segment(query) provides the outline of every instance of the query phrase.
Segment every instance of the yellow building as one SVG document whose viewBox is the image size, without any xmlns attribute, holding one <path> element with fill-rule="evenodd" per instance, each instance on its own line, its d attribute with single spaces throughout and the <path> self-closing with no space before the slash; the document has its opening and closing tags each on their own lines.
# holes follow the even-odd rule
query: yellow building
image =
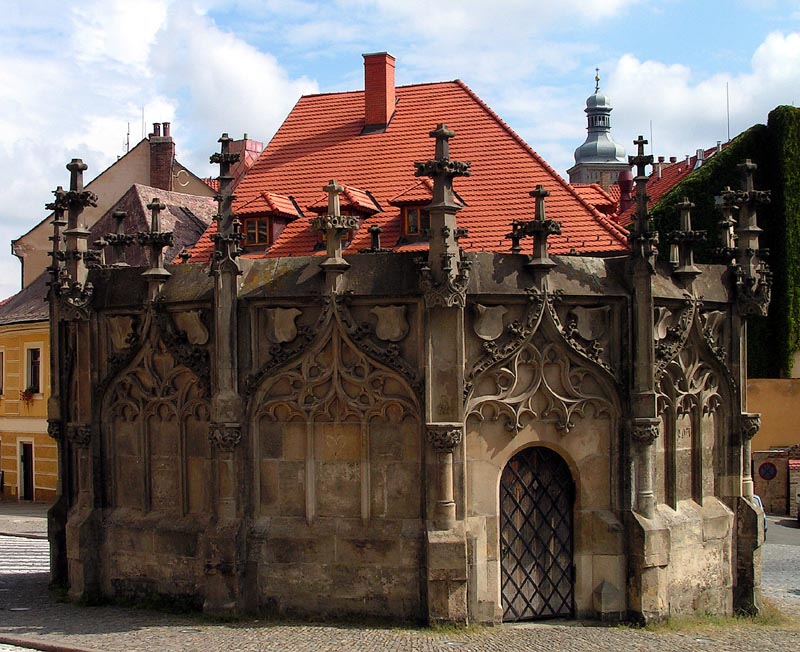
<svg viewBox="0 0 800 652">
<path fill-rule="evenodd" d="M 50 387 L 48 305 L 42 301 L 46 277 L 42 278 L 4 303 L 0 312 L 0 439 L 0 474 L 2 478 L 2 498 L 6 500 L 30 500 L 40 502 L 51 502 L 56 496 L 58 468 L 56 442 L 47 434 L 46 405 Z"/>
</svg>

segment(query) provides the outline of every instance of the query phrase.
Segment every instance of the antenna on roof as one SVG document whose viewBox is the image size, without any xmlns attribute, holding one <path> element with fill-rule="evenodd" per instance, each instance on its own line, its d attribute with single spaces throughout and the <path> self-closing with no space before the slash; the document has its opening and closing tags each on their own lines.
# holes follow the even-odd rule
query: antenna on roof
<svg viewBox="0 0 800 652">
<path fill-rule="evenodd" d="M 730 142 L 730 115 L 729 92 L 729 84 L 730 83 L 726 82 L 726 104 L 727 126 L 727 142 Z"/>
<path fill-rule="evenodd" d="M 129 153 L 130 149 L 130 122 L 127 123 L 126 144 L 126 154 Z"/>
<path fill-rule="evenodd" d="M 596 67 L 596 71 L 595 82 L 596 82 L 595 91 L 596 93 L 599 92 L 599 85 L 600 79 L 599 72 L 599 68 Z"/>
</svg>

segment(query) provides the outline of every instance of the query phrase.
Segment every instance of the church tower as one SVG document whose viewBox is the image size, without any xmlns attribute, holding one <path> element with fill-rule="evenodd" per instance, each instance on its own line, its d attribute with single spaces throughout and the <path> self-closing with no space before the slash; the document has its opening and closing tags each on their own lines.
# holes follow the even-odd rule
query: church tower
<svg viewBox="0 0 800 652">
<path fill-rule="evenodd" d="M 595 78 L 595 93 L 586 99 L 587 129 L 587 137 L 585 142 L 575 150 L 575 165 L 567 171 L 570 183 L 598 183 L 606 189 L 616 181 L 621 171 L 630 169 L 624 147 L 614 142 L 611 136 L 610 115 L 612 109 L 610 98 L 599 90 L 599 69 Z"/>
</svg>

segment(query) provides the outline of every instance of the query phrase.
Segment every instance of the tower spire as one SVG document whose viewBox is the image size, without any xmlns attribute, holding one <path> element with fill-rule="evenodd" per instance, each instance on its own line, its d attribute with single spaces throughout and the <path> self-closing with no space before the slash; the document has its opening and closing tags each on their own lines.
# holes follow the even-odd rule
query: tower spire
<svg viewBox="0 0 800 652">
<path fill-rule="evenodd" d="M 600 91 L 600 79 L 599 68 L 595 68 L 595 84 L 594 93 L 587 98 L 585 112 L 587 116 L 587 136 L 585 142 L 575 150 L 575 165 L 568 170 L 570 183 L 598 183 L 606 188 L 615 183 L 620 173 L 628 168 L 625 149 L 612 139 L 610 117 L 612 109 L 610 98 Z"/>
</svg>

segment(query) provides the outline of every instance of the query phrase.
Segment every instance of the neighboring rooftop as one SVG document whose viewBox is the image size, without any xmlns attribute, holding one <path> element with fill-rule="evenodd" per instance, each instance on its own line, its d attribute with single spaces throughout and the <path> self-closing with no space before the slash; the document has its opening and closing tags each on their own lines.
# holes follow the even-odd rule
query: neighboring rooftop
<svg viewBox="0 0 800 652">
<path fill-rule="evenodd" d="M 699 148 L 694 156 L 687 156 L 679 161 L 675 156 L 667 160 L 661 155 L 654 163 L 647 183 L 648 211 L 669 191 L 688 176 L 695 170 L 702 166 L 704 162 L 726 147 L 728 143 L 719 143 L 716 147 L 704 150 Z M 619 224 L 627 225 L 632 221 L 635 208 L 635 204 L 631 204 L 619 213 Z"/>
<path fill-rule="evenodd" d="M 238 187 L 233 210 L 243 219 L 263 214 L 279 221 L 266 248 L 246 250 L 251 257 L 309 255 L 319 251 L 320 235 L 311 230 L 308 218 L 319 205 L 323 186 L 332 179 L 360 193 L 362 224 L 344 253 L 348 255 L 370 246 L 369 225 L 377 224 L 382 227 L 381 246 L 397 251 L 427 248 L 427 240 L 404 233 L 403 209 L 413 203 L 422 207 L 430 201 L 430 186 L 415 176 L 414 162 L 434 158 L 434 142 L 428 133 L 442 122 L 456 133 L 450 144 L 452 159 L 472 162 L 471 176 L 457 180 L 455 189 L 465 208 L 458 214 L 458 224 L 470 233 L 458 243 L 469 251 L 510 252 L 511 242 L 505 238 L 514 219 L 533 219 L 535 203 L 528 193 L 540 183 L 551 193 L 546 202 L 547 218 L 562 222 L 562 234 L 549 237 L 550 253 L 617 254 L 627 251 L 626 232 L 582 197 L 460 80 L 394 87 L 394 59 L 383 53 L 364 58 L 378 57 L 377 65 L 367 70 L 366 92 L 360 91 L 303 96 Z M 293 199 L 304 216 L 288 221 L 272 212 L 264 199 L 271 194 Z M 209 262 L 212 251 L 215 223 L 192 250 L 191 262 Z M 387 75 L 371 83 L 371 69 Z M 380 207 L 379 213 L 367 209 L 368 205 Z"/>
<path fill-rule="evenodd" d="M 89 242 L 91 249 L 98 238 L 116 231 L 116 221 L 112 214 L 117 211 L 125 211 L 128 215 L 124 218 L 122 232 L 130 234 L 149 231 L 151 211 L 146 207 L 154 198 L 158 198 L 166 207 L 161 212 L 161 231 L 173 232 L 174 244 L 165 250 L 165 260 L 171 260 L 185 248 L 191 247 L 201 236 L 212 222 L 213 217 L 217 212 L 217 203 L 213 198 L 172 192 L 135 183 L 92 227 Z M 143 266 L 148 264 L 144 247 L 132 246 L 126 250 L 126 262 L 132 266 Z M 106 260 L 109 265 L 117 261 L 111 259 L 111 250 L 106 248 Z"/>
<path fill-rule="evenodd" d="M 149 230 L 151 213 L 147 206 L 156 197 L 166 206 L 160 213 L 162 230 L 173 233 L 175 243 L 165 251 L 167 261 L 175 257 L 184 249 L 193 245 L 208 227 L 217 211 L 217 203 L 213 198 L 179 193 L 134 183 L 111 208 L 98 219 L 90 229 L 89 244 L 90 249 L 97 249 L 96 241 L 107 234 L 114 233 L 117 227 L 113 214 L 118 211 L 126 211 L 126 216 L 122 224 L 122 232 L 133 235 Z M 45 271 L 24 289 L 0 303 L 0 325 L 29 322 L 49 320 L 49 308 L 46 300 L 48 288 L 49 272 Z M 136 244 L 127 248 L 124 261 L 133 266 L 144 266 L 148 264 L 144 248 Z M 110 247 L 105 247 L 106 264 L 116 263 Z"/>
<path fill-rule="evenodd" d="M 0 303 L 0 326 L 5 325 L 47 321 L 49 317 L 49 306 L 45 299 L 47 295 L 49 274 L 43 273 L 29 285 L 19 292 Z"/>
</svg>

